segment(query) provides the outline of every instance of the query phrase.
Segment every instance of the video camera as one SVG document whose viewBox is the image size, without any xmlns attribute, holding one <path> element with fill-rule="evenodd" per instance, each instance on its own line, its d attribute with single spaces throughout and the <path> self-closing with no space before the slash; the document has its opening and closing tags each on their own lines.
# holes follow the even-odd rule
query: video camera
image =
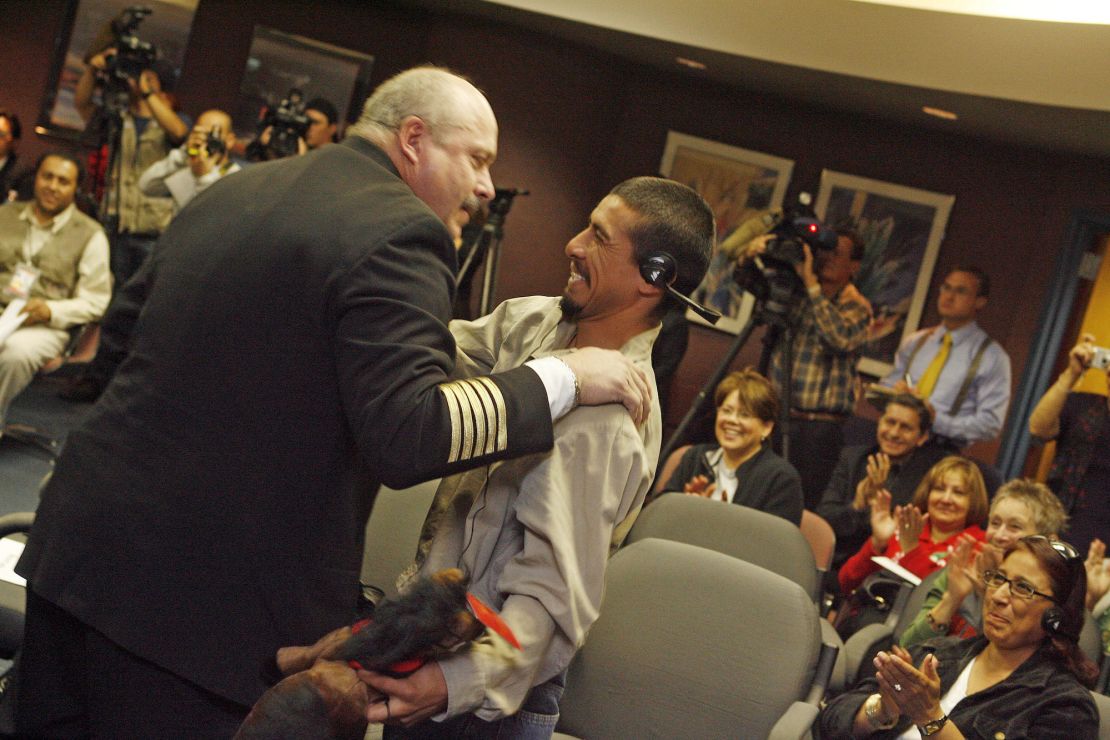
<svg viewBox="0 0 1110 740">
<path fill-rule="evenodd" d="M 266 109 L 257 126 L 258 134 L 248 149 L 248 158 L 267 160 L 277 159 L 298 154 L 299 150 L 298 141 L 304 138 L 311 122 L 305 113 L 305 99 L 301 90 L 293 88 L 277 106 Z M 262 133 L 270 129 L 269 141 L 265 145 L 261 144 Z"/>
<path fill-rule="evenodd" d="M 823 224 L 813 215 L 808 206 L 808 194 L 803 193 L 794 212 L 786 213 L 779 209 L 764 211 L 740 225 L 721 246 L 721 250 L 735 260 L 752 239 L 769 233 L 774 237 L 767 242 L 765 254 L 737 266 L 733 277 L 741 288 L 753 294 L 762 304 L 766 319 L 782 325 L 790 320 L 793 307 L 805 296 L 805 286 L 794 267 L 805 261 L 805 245 L 809 246 L 814 258 L 815 269 L 836 250 L 838 238 L 837 233 Z"/>
<path fill-rule="evenodd" d="M 118 17 L 111 22 L 111 30 L 114 36 L 115 54 L 108 57 L 106 71 L 109 79 L 124 82 L 130 79 L 137 80 L 143 71 L 150 69 L 157 57 L 157 48 L 153 43 L 143 41 L 135 34 L 139 25 L 153 11 L 147 6 L 130 6 L 122 11 Z"/>
</svg>

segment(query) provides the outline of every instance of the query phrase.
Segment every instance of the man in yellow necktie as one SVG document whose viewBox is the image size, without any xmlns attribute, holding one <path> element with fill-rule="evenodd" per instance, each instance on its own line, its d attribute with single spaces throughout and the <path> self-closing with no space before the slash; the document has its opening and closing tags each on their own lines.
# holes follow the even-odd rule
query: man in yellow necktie
<svg viewBox="0 0 1110 740">
<path fill-rule="evenodd" d="M 1009 356 L 976 322 L 977 315 L 988 305 L 989 278 L 980 268 L 960 265 L 947 273 L 939 289 L 936 307 L 942 324 L 913 333 L 904 340 L 896 355 L 894 368 L 880 383 L 899 392 L 911 392 L 928 401 L 934 412 L 934 439 L 956 452 L 974 442 L 995 439 L 1001 431 L 1009 403 L 1011 391 L 1011 373 Z"/>
</svg>

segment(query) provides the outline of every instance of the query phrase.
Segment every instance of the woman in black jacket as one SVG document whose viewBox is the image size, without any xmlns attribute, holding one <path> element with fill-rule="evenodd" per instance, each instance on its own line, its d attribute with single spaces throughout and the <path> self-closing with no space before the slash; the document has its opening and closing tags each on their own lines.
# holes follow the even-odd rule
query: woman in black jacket
<svg viewBox="0 0 1110 740">
<path fill-rule="evenodd" d="M 727 375 L 716 388 L 714 398 L 717 408 L 715 427 L 717 445 L 705 444 L 692 446 L 685 452 L 673 474 L 664 486 L 662 491 L 679 491 L 743 505 L 785 518 L 796 525 L 800 523 L 804 504 L 800 478 L 793 466 L 771 450 L 769 439 L 778 410 L 778 398 L 769 381 L 750 367 Z"/>
<path fill-rule="evenodd" d="M 908 653 L 900 647 L 875 657 L 876 675 L 831 701 L 819 719 L 823 738 L 893 738 L 927 736 L 945 740 L 952 738 L 1065 738 L 1075 740 L 1098 737 L 1099 716 L 1088 689 L 1097 679 L 1098 669 L 1078 648 L 1077 641 L 1082 624 L 1086 585 L 1084 561 L 1071 546 L 1039 535 L 1020 539 L 996 569 L 984 572 L 983 635 L 965 640 L 949 637 L 930 640 Z"/>
</svg>

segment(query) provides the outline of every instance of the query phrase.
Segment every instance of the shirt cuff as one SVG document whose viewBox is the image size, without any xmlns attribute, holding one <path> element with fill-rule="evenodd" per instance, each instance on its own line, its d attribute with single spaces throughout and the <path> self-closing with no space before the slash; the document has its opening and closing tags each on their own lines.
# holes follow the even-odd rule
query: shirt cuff
<svg viewBox="0 0 1110 740">
<path fill-rule="evenodd" d="M 576 388 L 577 382 L 573 371 L 562 361 L 555 357 L 545 357 L 528 361 L 524 363 L 538 375 L 545 388 L 553 421 L 557 420 L 573 409 L 576 396 Z"/>
<path fill-rule="evenodd" d="M 482 705 L 485 695 L 485 680 L 473 659 L 467 653 L 457 653 L 438 660 L 448 691 L 448 703 L 445 711 L 432 717 L 432 721 L 440 721 L 461 714 L 473 711 Z"/>
</svg>

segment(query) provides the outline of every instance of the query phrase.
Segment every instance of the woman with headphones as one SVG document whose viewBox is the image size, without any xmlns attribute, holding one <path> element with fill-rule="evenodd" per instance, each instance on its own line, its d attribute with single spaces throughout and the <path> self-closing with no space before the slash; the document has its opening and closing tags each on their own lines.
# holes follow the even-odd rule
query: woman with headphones
<svg viewBox="0 0 1110 740">
<path fill-rule="evenodd" d="M 869 737 L 888 738 L 1066 738 L 1073 740 L 1098 737 L 1099 715 L 1087 688 L 1094 685 L 1099 669 L 1081 653 L 1076 641 L 1082 624 L 1086 589 L 1084 559 L 1068 544 L 1038 536 L 1023 537 L 1008 552 L 998 568 L 984 571 L 983 635 L 971 638 L 942 637 L 927 641 L 909 652 L 898 646 L 875 657 L 876 675 L 831 701 L 820 717 L 823 738 Z"/>
</svg>

